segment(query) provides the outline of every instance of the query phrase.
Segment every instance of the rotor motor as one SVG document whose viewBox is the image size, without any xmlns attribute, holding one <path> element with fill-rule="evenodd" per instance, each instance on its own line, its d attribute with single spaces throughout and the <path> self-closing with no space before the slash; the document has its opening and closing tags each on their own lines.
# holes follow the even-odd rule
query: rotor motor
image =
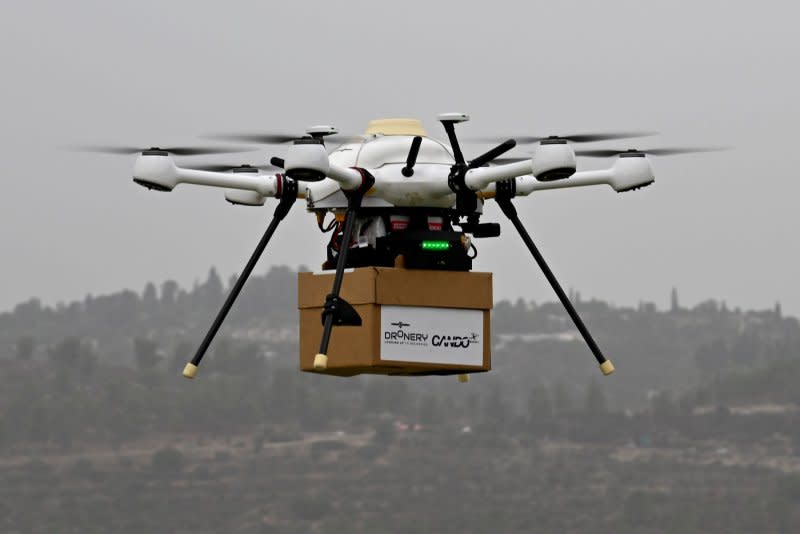
<svg viewBox="0 0 800 534">
<path fill-rule="evenodd" d="M 648 159 L 643 152 L 631 151 L 619 155 L 612 168 L 612 176 L 610 184 L 616 192 L 622 192 L 629 191 L 643 187 L 652 184 L 655 179 L 652 167 Z"/>
<path fill-rule="evenodd" d="M 541 140 L 536 149 L 532 161 L 532 168 L 533 174 L 538 181 L 546 182 L 559 180 L 567 178 L 571 176 L 575 173 L 577 168 L 576 157 L 573 149 L 568 143 L 566 139 L 556 138 L 547 138 Z"/>
<path fill-rule="evenodd" d="M 328 156 L 321 138 L 309 137 L 304 137 L 295 140 L 289 149 L 285 159 L 285 170 L 288 177 L 298 181 L 313 182 L 317 182 L 323 180 L 327 175 L 329 168 L 329 161 Z"/>
<path fill-rule="evenodd" d="M 177 169 L 172 159 L 167 151 L 155 147 L 150 149 L 142 151 L 134 164 L 133 180 L 138 184 L 149 189 L 165 192 L 171 191 L 177 184 Z"/>
<path fill-rule="evenodd" d="M 263 206 L 267 198 L 256 192 L 248 190 L 226 190 L 225 195 L 226 200 L 232 204 L 236 205 L 257 206 Z M 230 172 L 237 174 L 241 173 L 258 174 L 259 170 L 258 168 L 247 165 L 240 165 L 242 166 L 232 168 Z"/>
</svg>

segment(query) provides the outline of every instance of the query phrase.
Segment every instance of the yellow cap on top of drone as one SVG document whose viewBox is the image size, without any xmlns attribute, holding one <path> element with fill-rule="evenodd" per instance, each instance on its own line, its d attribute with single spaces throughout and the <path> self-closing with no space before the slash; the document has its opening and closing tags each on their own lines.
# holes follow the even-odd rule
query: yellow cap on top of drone
<svg viewBox="0 0 800 534">
<path fill-rule="evenodd" d="M 387 119 L 378 119 L 370 121 L 365 134 L 370 135 L 377 134 L 390 135 L 427 136 L 421 122 L 419 119 L 397 118 L 389 118 Z"/>
</svg>

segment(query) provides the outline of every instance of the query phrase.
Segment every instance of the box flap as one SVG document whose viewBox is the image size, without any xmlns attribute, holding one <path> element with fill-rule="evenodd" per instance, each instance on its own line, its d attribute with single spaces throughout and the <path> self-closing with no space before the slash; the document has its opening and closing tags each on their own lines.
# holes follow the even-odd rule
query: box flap
<svg viewBox="0 0 800 534">
<path fill-rule="evenodd" d="M 372 266 L 367 268 L 349 269 L 345 271 L 342 288 L 341 295 L 350 305 L 375 303 L 375 286 L 376 270 Z M 334 272 L 321 273 L 302 272 L 298 274 L 298 309 L 313 308 L 321 308 L 324 304 L 325 298 L 331 291 L 334 279 Z"/>
<path fill-rule="evenodd" d="M 386 267 L 366 267 L 346 271 L 343 282 L 341 296 L 352 305 L 372 303 L 413 306 L 448 307 L 474 309 L 489 309 L 493 308 L 492 273 L 474 272 L 402 269 Z M 325 296 L 331 292 L 334 277 L 333 273 L 322 273 L 300 272 L 299 276 L 298 291 L 298 309 L 321 308 L 324 304 Z"/>
<path fill-rule="evenodd" d="M 424 270 L 384 268 L 378 267 L 376 282 L 376 302 L 382 304 L 462 308 L 475 309 L 491 309 L 493 305 L 492 284 L 492 273 L 452 271 Z"/>
</svg>

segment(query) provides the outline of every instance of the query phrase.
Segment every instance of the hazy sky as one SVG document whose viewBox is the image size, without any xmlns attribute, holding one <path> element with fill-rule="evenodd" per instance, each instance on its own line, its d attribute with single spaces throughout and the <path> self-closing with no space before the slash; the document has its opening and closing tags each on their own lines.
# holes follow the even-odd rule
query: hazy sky
<svg viewBox="0 0 800 534">
<path fill-rule="evenodd" d="M 481 2 L 370 2 L 4 2 L 0 19 L 0 140 L 2 284 L 0 311 L 34 295 L 51 304 L 172 279 L 189 286 L 214 264 L 225 277 L 240 270 L 272 215 L 272 200 L 264 208 L 230 207 L 220 189 L 180 186 L 170 194 L 149 192 L 130 181 L 134 157 L 73 153 L 59 147 L 78 144 L 119 143 L 147 146 L 194 143 L 204 133 L 259 130 L 302 131 L 310 124 L 336 124 L 341 131 L 360 133 L 371 117 L 404 116 L 422 118 L 430 134 L 445 137 L 434 117 L 442 111 L 463 111 L 473 119 L 460 130 L 466 135 L 541 135 L 600 130 L 655 129 L 662 135 L 629 143 L 603 143 L 597 147 L 734 145 L 731 152 L 654 159 L 656 184 L 638 192 L 617 194 L 607 187 L 539 193 L 516 201 L 520 214 L 565 287 L 619 304 L 635 304 L 642 299 L 666 305 L 671 286 L 677 286 L 683 303 L 690 305 L 707 298 L 725 299 L 730 307 L 770 307 L 779 299 L 788 313 L 799 314 L 798 251 L 799 156 L 795 137 L 800 130 L 798 9 L 793 2 Z M 504 225 L 501 239 L 480 241 L 476 270 L 494 271 L 496 297 L 553 300 L 554 295 L 513 229 L 492 204 L 486 211 Z M 312 218 L 299 205 L 279 230 L 257 270 L 276 264 L 319 266 L 324 257 L 323 241 Z M 232 159 L 257 162 L 282 153 L 280 147 Z M 579 160 L 579 169 L 611 166 L 612 160 Z M 466 147 L 468 158 L 488 147 Z"/>
</svg>

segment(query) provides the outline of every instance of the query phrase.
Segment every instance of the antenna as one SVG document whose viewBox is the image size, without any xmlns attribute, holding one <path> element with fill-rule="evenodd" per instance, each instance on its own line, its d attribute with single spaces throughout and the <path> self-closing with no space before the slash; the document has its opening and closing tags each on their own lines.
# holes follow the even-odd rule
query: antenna
<svg viewBox="0 0 800 534">
<path fill-rule="evenodd" d="M 401 171 L 403 176 L 407 178 L 413 176 L 414 172 L 413 168 L 416 162 L 421 144 L 422 140 L 421 136 L 415 136 L 412 142 L 407 159 L 405 167 Z"/>
</svg>

